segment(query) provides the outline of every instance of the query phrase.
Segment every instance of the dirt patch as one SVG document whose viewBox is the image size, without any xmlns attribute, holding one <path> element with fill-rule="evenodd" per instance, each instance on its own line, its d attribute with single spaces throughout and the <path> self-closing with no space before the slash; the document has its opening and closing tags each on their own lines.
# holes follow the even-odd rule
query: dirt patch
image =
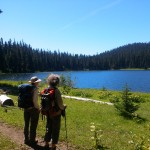
<svg viewBox="0 0 150 150">
<path fill-rule="evenodd" d="M 0 121 L 0 133 L 5 136 L 9 138 L 10 140 L 18 145 L 19 150 L 44 150 L 44 143 L 43 139 L 42 139 L 39 137 L 37 138 L 38 140 L 39 141 L 37 146 L 35 147 L 30 147 L 24 144 L 24 137 L 23 132 L 22 130 L 11 126 L 5 123 Z M 74 148 L 71 146 L 70 145 L 67 149 L 67 145 L 64 141 L 64 144 L 63 142 L 59 142 L 57 146 L 57 150 L 75 150 L 75 148 Z"/>
</svg>

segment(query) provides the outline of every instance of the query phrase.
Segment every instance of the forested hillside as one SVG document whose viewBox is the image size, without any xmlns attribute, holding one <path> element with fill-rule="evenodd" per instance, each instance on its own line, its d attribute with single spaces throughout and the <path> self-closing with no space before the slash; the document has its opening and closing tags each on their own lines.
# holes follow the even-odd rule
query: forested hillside
<svg viewBox="0 0 150 150">
<path fill-rule="evenodd" d="M 0 72 L 13 73 L 31 72 L 40 71 L 52 71 L 75 70 L 106 70 L 115 69 L 136 68 L 140 68 L 145 69 L 150 68 L 150 43 L 136 43 L 130 44 L 116 48 L 110 51 L 106 51 L 106 52 L 91 56 L 79 54 L 71 54 L 67 52 L 51 51 L 46 51 L 42 49 L 34 49 L 29 45 L 23 42 L 18 42 L 10 40 L 8 42 L 4 41 L 1 37 L 0 42 Z"/>
</svg>

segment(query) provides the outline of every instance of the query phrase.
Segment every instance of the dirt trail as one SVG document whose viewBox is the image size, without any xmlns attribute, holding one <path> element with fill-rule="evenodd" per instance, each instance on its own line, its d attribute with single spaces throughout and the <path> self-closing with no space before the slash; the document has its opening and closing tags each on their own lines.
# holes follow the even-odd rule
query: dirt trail
<svg viewBox="0 0 150 150">
<path fill-rule="evenodd" d="M 24 144 L 24 137 L 23 132 L 22 130 L 11 126 L 6 124 L 6 123 L 0 121 L 0 134 L 1 134 L 9 138 L 10 140 L 18 145 L 19 150 L 44 150 L 44 146 L 43 148 L 44 144 L 43 139 L 39 138 L 39 137 L 37 138 L 38 140 L 39 141 L 37 146 L 35 147 L 30 147 Z M 67 150 L 67 145 L 66 143 L 62 143 L 60 142 L 57 147 L 57 150 Z M 69 146 L 68 150 L 74 150 L 74 148 Z"/>
</svg>

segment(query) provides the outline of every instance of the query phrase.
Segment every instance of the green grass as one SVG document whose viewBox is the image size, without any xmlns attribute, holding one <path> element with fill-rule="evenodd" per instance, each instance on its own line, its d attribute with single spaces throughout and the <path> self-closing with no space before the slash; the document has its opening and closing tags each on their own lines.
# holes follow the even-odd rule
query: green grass
<svg viewBox="0 0 150 150">
<path fill-rule="evenodd" d="M 13 149 L 14 150 L 18 150 L 20 149 L 16 147 L 18 146 L 7 137 L 3 135 L 0 133 L 0 149 L 5 150 Z"/>
<path fill-rule="evenodd" d="M 93 146 L 93 142 L 91 138 L 94 133 L 90 131 L 91 123 L 95 123 L 96 127 L 102 130 L 101 144 L 108 148 L 112 150 L 140 150 L 143 145 L 148 148 L 150 145 L 149 140 L 150 142 L 150 115 L 149 111 L 150 105 L 149 100 L 150 102 L 150 94 L 142 93 L 134 93 L 135 95 L 139 95 L 144 98 L 145 102 L 140 105 L 140 109 L 137 112 L 140 117 L 145 119 L 145 121 L 141 122 L 126 119 L 119 115 L 114 106 L 104 105 L 106 104 L 100 104 L 89 102 L 78 101 L 71 99 L 63 99 L 67 106 L 67 124 L 68 142 L 76 147 L 76 149 L 83 150 L 83 149 L 88 150 L 92 150 Z M 121 93 L 116 91 L 101 90 L 87 89 L 74 89 L 70 91 L 69 95 L 80 96 L 86 96 L 94 99 L 106 101 L 111 101 L 115 97 L 120 97 Z M 19 128 L 23 128 L 23 111 L 18 109 L 9 109 L 7 113 L 5 112 L 4 108 L 0 107 L 0 119 L 6 122 Z M 38 127 L 37 132 L 39 136 L 44 136 L 45 132 L 45 122 L 40 118 Z M 66 139 L 65 121 L 62 117 L 60 137 L 60 141 L 65 141 Z M 8 95 L 14 100 L 16 106 L 17 96 L 12 95 Z"/>
<path fill-rule="evenodd" d="M 0 149 L 3 150 L 28 150 L 28 147 L 25 145 L 18 145 L 13 141 L 11 140 L 13 139 L 11 139 L 7 136 L 0 133 Z"/>
</svg>

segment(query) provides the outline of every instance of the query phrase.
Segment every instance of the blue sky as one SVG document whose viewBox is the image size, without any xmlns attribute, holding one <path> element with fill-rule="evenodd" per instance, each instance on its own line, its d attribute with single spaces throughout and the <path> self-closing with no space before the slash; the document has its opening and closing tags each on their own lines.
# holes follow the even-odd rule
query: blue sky
<svg viewBox="0 0 150 150">
<path fill-rule="evenodd" d="M 23 41 L 28 44 L 35 48 L 54 51 L 67 52 L 73 54 L 81 54 L 92 55 L 106 51 L 121 46 L 131 43 L 140 42 L 150 42 L 150 0 L 0 0 L 0 9 L 4 12 L 0 14 L 0 35 L 6 42 L 10 39 L 17 41 Z"/>
</svg>

